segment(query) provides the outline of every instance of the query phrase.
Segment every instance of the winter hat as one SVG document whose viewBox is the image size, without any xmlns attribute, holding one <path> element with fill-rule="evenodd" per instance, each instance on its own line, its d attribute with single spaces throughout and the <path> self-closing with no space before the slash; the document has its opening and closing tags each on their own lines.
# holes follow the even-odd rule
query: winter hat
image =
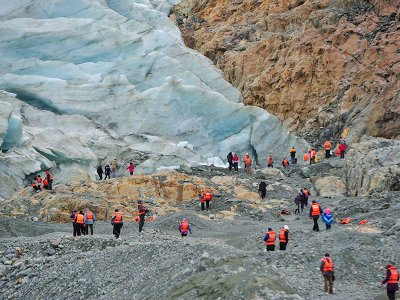
<svg viewBox="0 0 400 300">
<path fill-rule="evenodd" d="M 388 269 L 394 266 L 390 264 L 389 264 L 387 265 L 386 265 L 385 269 Z"/>
<path fill-rule="evenodd" d="M 313 201 L 312 199 L 312 203 L 316 203 L 316 202 L 315 198 Z"/>
<path fill-rule="evenodd" d="M 73 212 L 75 213 L 79 211 L 75 210 Z"/>
<path fill-rule="evenodd" d="M 89 211 L 89 208 L 86 208 L 86 211 Z"/>
<path fill-rule="evenodd" d="M 288 225 L 284 225 L 284 229 L 289 230 L 289 226 Z"/>
<path fill-rule="evenodd" d="M 119 212 L 119 209 L 115 209 L 115 212 Z"/>
<path fill-rule="evenodd" d="M 325 213 L 330 214 L 331 212 L 329 208 L 326 208 L 325 211 Z"/>
<path fill-rule="evenodd" d="M 268 231 L 272 231 L 272 228 L 268 228 Z"/>
</svg>

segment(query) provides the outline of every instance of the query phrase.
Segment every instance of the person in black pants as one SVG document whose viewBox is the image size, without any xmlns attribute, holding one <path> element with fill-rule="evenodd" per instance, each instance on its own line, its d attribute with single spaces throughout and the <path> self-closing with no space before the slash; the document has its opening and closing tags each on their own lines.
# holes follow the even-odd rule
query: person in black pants
<svg viewBox="0 0 400 300">
<path fill-rule="evenodd" d="M 227 160 L 229 164 L 229 171 L 231 171 L 233 167 L 233 156 L 232 152 L 229 152 L 227 156 Z"/>
<path fill-rule="evenodd" d="M 386 274 L 385 279 L 381 282 L 382 286 L 383 284 L 387 284 L 387 295 L 389 300 L 395 300 L 396 296 L 396 291 L 400 290 L 399 289 L 398 283 L 399 285 L 399 274 L 398 270 L 394 265 L 390 264 L 389 264 L 385 267 L 386 271 Z"/>
<path fill-rule="evenodd" d="M 316 202 L 316 200 L 313 200 L 310 207 L 310 211 L 309 214 L 310 218 L 312 218 L 314 223 L 313 227 L 313 231 L 319 231 L 318 219 L 323 212 L 323 211 L 319 203 Z"/>
<path fill-rule="evenodd" d="M 301 209 L 303 212 L 303 207 L 304 207 L 303 203 L 303 199 L 301 193 L 300 193 L 295 197 L 295 201 L 294 199 L 296 206 L 297 204 L 297 208 L 296 208 L 294 213 L 296 214 L 296 212 L 300 213 L 300 206 L 301 204 Z"/>
<path fill-rule="evenodd" d="M 76 224 L 76 217 L 78 212 L 79 211 L 75 210 L 71 213 L 70 218 L 72 222 L 73 228 L 73 235 L 75 238 L 78 234 L 78 228 Z M 79 234 L 80 236 L 80 232 L 79 230 Z"/>
<path fill-rule="evenodd" d="M 144 206 L 142 201 L 140 200 L 138 200 L 137 203 L 137 207 L 140 220 L 139 221 L 139 232 L 142 232 L 145 220 L 145 216 L 148 212 L 148 209 Z"/>
<path fill-rule="evenodd" d="M 123 227 L 123 218 L 121 212 L 120 213 L 119 209 L 115 209 L 115 212 L 113 217 L 112 218 L 111 223 L 113 226 L 113 232 L 114 236 L 118 239 L 120 235 L 121 228 Z"/>
<path fill-rule="evenodd" d="M 99 180 L 102 180 L 103 170 L 101 165 L 99 165 L 97 169 L 97 173 L 99 177 Z"/>
<path fill-rule="evenodd" d="M 109 165 L 110 164 L 107 164 L 104 169 L 105 173 L 104 181 L 105 180 L 107 179 L 107 176 L 109 180 L 110 179 L 111 169 Z"/>
<path fill-rule="evenodd" d="M 259 194 L 260 194 L 262 199 L 264 199 L 266 195 L 266 188 L 267 184 L 263 181 L 261 181 L 259 185 L 259 190 L 258 188 Z"/>
</svg>

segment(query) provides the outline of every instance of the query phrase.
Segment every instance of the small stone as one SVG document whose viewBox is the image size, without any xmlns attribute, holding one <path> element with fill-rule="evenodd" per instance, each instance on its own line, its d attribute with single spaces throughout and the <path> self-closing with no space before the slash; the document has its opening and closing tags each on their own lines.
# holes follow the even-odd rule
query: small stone
<svg viewBox="0 0 400 300">
<path fill-rule="evenodd" d="M 4 263 L 4 265 L 12 265 L 12 261 L 10 260 L 6 260 Z"/>
<path fill-rule="evenodd" d="M 50 248 L 47 250 L 47 254 L 50 256 L 54 255 L 55 253 L 56 255 L 56 251 L 52 248 Z"/>
</svg>

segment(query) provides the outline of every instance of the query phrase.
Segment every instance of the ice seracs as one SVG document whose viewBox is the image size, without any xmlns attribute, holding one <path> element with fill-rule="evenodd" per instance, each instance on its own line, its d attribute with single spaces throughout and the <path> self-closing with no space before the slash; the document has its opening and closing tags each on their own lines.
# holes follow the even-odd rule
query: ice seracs
<svg viewBox="0 0 400 300">
<path fill-rule="evenodd" d="M 0 89 L 17 95 L 0 94 L 0 145 L 4 153 L 0 155 L 0 170 L 19 185 L 26 184 L 36 172 L 53 167 L 54 178 L 65 181 L 94 178 L 96 165 L 117 158 L 122 162 L 134 160 L 137 166 L 136 172 L 150 173 L 161 167 L 191 166 L 206 162 L 209 157 L 225 157 L 229 151 L 250 152 L 255 160 L 269 154 L 279 155 L 287 145 L 295 145 L 299 150 L 306 147 L 306 142 L 288 133 L 279 120 L 259 108 L 243 106 L 239 92 L 225 81 L 220 71 L 215 68 L 210 60 L 196 52 L 185 47 L 177 28 L 167 15 L 170 5 L 178 1 L 114 0 L 109 1 L 95 0 L 23 1 L 7 2 L 0 13 Z M 14 187 L 0 192 L 0 197 L 8 197 Z M 63 176 L 57 176 L 62 170 Z"/>
</svg>

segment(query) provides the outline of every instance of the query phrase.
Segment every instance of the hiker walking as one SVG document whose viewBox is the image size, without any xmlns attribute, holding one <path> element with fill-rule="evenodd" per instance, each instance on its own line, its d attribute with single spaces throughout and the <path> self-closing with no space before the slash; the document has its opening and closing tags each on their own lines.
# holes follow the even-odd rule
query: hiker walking
<svg viewBox="0 0 400 300">
<path fill-rule="evenodd" d="M 111 173 L 113 178 L 116 178 L 118 169 L 118 164 L 117 159 L 114 159 L 111 164 Z"/>
<path fill-rule="evenodd" d="M 107 176 L 109 180 L 110 179 L 111 169 L 109 165 L 110 164 L 106 164 L 104 169 L 105 173 L 104 181 L 105 180 L 107 179 Z"/>
<path fill-rule="evenodd" d="M 263 181 L 261 181 L 259 185 L 258 191 L 262 199 L 264 199 L 266 195 L 266 190 L 267 184 Z"/>
<path fill-rule="evenodd" d="M 396 291 L 400 290 L 399 289 L 399 273 L 397 268 L 391 264 L 389 264 L 385 267 L 386 271 L 386 275 L 385 278 L 381 283 L 382 285 L 387 284 L 387 295 L 389 300 L 395 300 L 396 296 L 395 297 Z"/>
<path fill-rule="evenodd" d="M 334 266 L 333 261 L 330 257 L 329 253 L 326 253 L 324 257 L 324 258 L 321 259 L 320 270 L 323 276 L 324 280 L 324 289 L 325 293 L 328 293 L 333 294 L 333 290 L 334 272 Z"/>
<path fill-rule="evenodd" d="M 326 230 L 327 230 L 331 229 L 331 225 L 334 221 L 333 215 L 330 210 L 329 208 L 326 208 L 321 217 L 321 218 L 326 225 Z"/>
<path fill-rule="evenodd" d="M 326 142 L 325 140 L 324 146 L 326 153 L 325 152 L 325 157 L 326 159 L 330 158 L 331 148 L 332 146 L 330 141 L 328 139 Z"/>
<path fill-rule="evenodd" d="M 302 203 L 303 199 L 302 194 L 301 195 L 302 189 L 301 192 L 295 197 L 294 201 L 297 207 L 298 208 L 296 208 L 294 213 L 297 214 L 295 213 L 300 213 L 300 206 L 301 204 L 301 209 L 303 212 L 303 207 L 304 207 Z"/>
<path fill-rule="evenodd" d="M 291 160 L 291 164 L 295 164 L 296 152 L 296 150 L 294 146 L 292 146 L 292 147 L 289 151 Z"/>
<path fill-rule="evenodd" d="M 101 165 L 99 165 L 97 169 L 97 173 L 99 177 L 99 180 L 102 180 L 103 173 L 103 169 Z"/>
<path fill-rule="evenodd" d="M 234 152 L 233 159 L 233 167 L 236 173 L 238 172 L 239 158 L 239 156 L 235 153 Z"/>
<path fill-rule="evenodd" d="M 123 218 L 121 212 L 118 210 L 120 209 L 115 209 L 114 215 L 111 220 L 111 224 L 113 225 L 113 234 L 117 240 L 119 238 L 121 229 L 123 226 Z"/>
<path fill-rule="evenodd" d="M 75 210 L 71 213 L 70 218 L 72 222 L 73 228 L 73 236 L 75 237 L 80 234 L 80 231 L 79 234 L 78 233 L 78 228 L 76 225 L 76 219 L 78 212 L 79 211 Z"/>
<path fill-rule="evenodd" d="M 311 219 L 313 219 L 314 224 L 313 229 L 313 231 L 319 231 L 318 220 L 323 211 L 319 203 L 318 204 L 316 200 L 313 200 L 311 204 L 310 209 L 309 215 Z"/>
<path fill-rule="evenodd" d="M 207 210 L 205 211 L 209 211 L 210 206 L 210 202 L 213 198 L 213 193 L 212 195 L 211 190 L 207 190 L 200 198 L 201 206 L 202 211 Z"/>
<path fill-rule="evenodd" d="M 251 174 L 252 172 L 251 168 L 252 166 L 252 161 L 250 157 L 249 153 L 246 153 L 243 158 L 244 166 L 244 168 L 247 174 Z"/>
<path fill-rule="evenodd" d="M 272 156 L 269 156 L 267 159 L 267 166 L 268 168 L 273 167 L 273 161 Z"/>
</svg>

